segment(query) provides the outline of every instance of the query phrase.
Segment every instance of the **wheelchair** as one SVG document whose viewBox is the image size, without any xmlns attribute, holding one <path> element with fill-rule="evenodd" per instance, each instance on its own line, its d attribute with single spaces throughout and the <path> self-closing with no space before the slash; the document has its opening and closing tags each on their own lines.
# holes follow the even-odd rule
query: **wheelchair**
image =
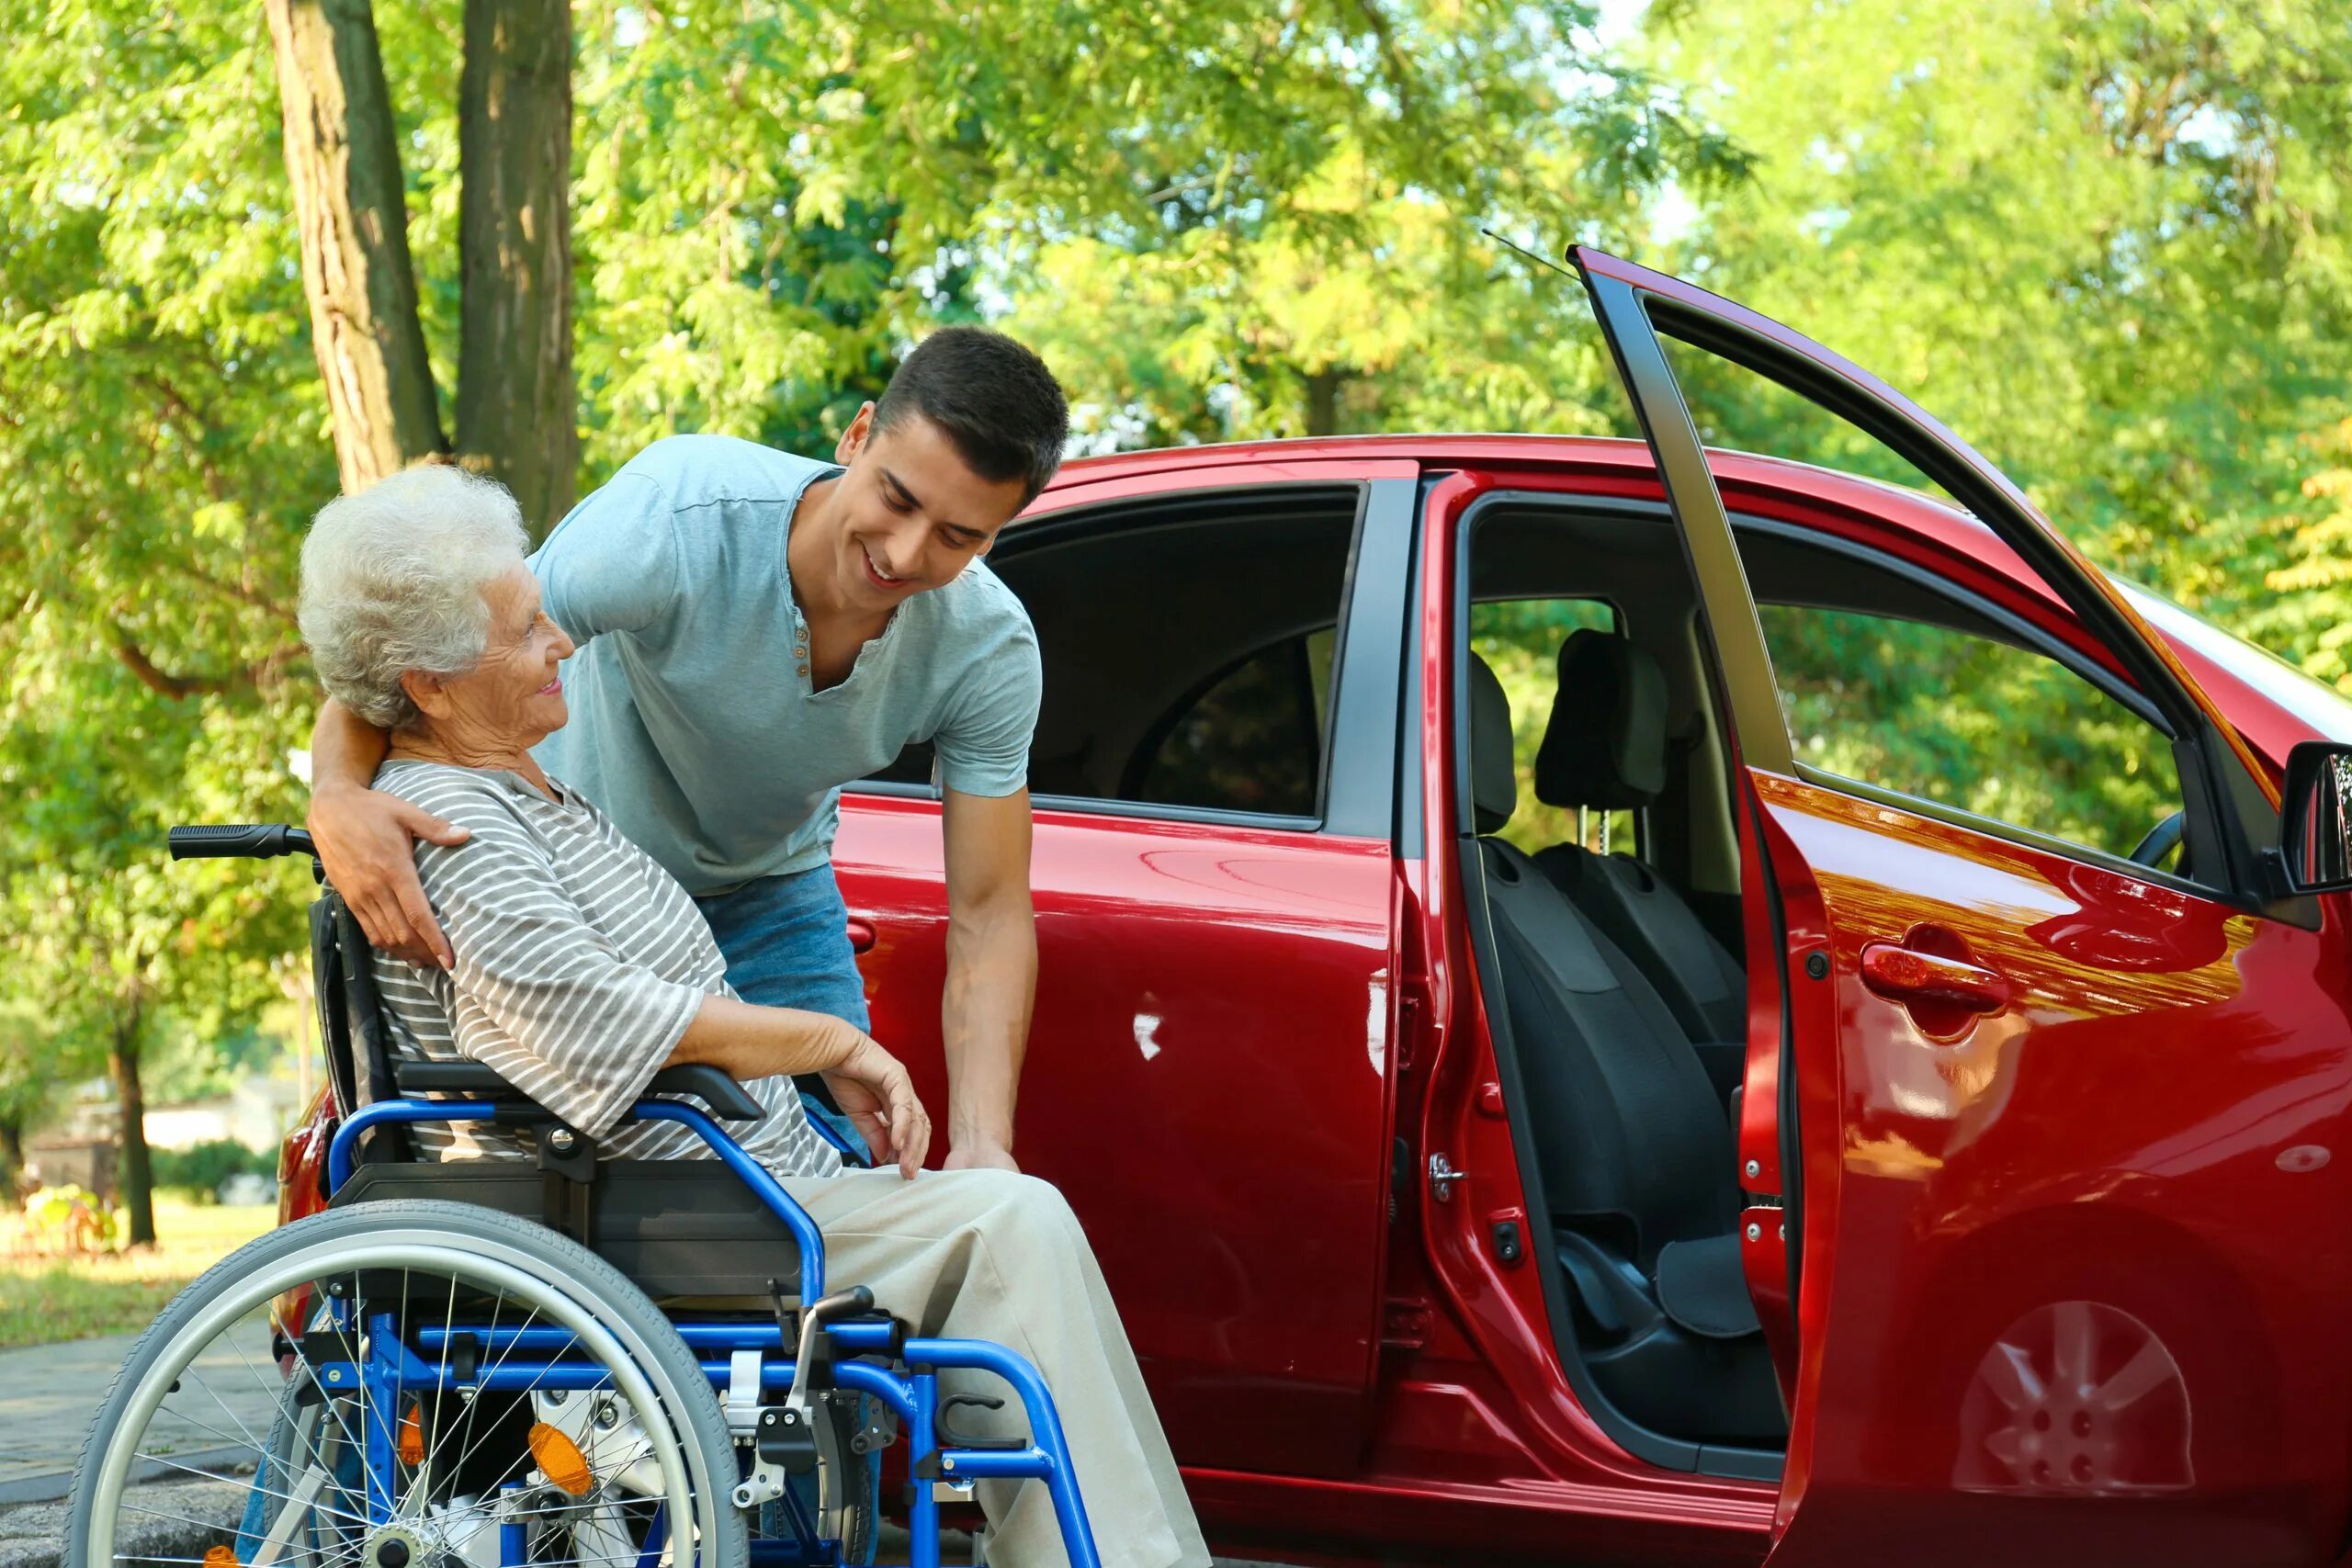
<svg viewBox="0 0 2352 1568">
<path fill-rule="evenodd" d="M 741 1085 L 709 1066 L 661 1070 L 628 1119 L 677 1123 L 702 1140 L 715 1159 L 616 1160 L 480 1064 L 396 1061 L 374 990 L 366 939 L 297 828 L 208 826 L 171 829 L 173 858 L 311 854 L 322 892 L 311 909 L 312 963 L 330 1083 L 340 1112 L 325 1158 L 326 1208 L 249 1243 L 182 1291 L 133 1348 L 85 1438 L 67 1524 L 67 1563 L 169 1562 L 216 1568 L 721 1568 L 869 1561 L 882 1451 L 904 1436 L 910 1562 L 939 1564 L 942 1499 L 999 1479 L 1043 1483 L 1072 1564 L 1100 1561 L 1054 1402 L 1034 1366 L 992 1342 L 918 1337 L 861 1287 L 832 1287 L 819 1226 L 723 1126 L 762 1114 Z M 411 1129 L 488 1122 L 529 1129 L 536 1159 L 418 1159 Z M 207 1521 L 175 1510 L 166 1480 L 236 1488 L 243 1514 L 200 1546 L 141 1544 Z M 1027 1433 L 961 1431 L 955 1417 L 1017 1427 L 1000 1396 L 942 1393 L 942 1374 L 988 1374 L 1016 1397 Z"/>
</svg>

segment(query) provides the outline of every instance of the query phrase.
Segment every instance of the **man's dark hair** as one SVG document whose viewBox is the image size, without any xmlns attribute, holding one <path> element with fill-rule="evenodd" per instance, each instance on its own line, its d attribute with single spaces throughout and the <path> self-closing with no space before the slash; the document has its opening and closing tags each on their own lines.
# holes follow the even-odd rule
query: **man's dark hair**
<svg viewBox="0 0 2352 1568">
<path fill-rule="evenodd" d="M 1005 334 L 977 327 L 943 328 L 923 340 L 900 365 L 877 402 L 872 427 L 877 435 L 917 413 L 943 430 L 967 464 L 984 479 L 1000 482 L 1018 479 L 1025 485 L 1024 503 L 1042 491 L 1057 471 L 1069 434 L 1066 397 L 1042 360 L 1032 351 Z"/>
</svg>

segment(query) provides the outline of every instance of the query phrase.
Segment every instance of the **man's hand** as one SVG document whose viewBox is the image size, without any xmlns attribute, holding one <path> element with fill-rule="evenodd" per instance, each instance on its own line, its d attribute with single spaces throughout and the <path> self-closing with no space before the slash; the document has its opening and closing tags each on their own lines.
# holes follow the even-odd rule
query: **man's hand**
<svg viewBox="0 0 2352 1568">
<path fill-rule="evenodd" d="M 328 879 L 352 910 L 372 945 L 412 964 L 451 968 L 455 957 L 431 910 L 416 870 L 413 844 L 417 838 L 447 847 L 462 843 L 470 836 L 467 829 L 446 823 L 411 802 L 367 787 L 324 787 L 313 795 L 307 822 Z"/>
<path fill-rule="evenodd" d="M 840 1063 L 821 1075 L 835 1100 L 865 1141 L 877 1165 L 895 1159 L 904 1179 L 912 1179 L 921 1168 L 930 1146 L 932 1129 L 929 1115 L 918 1098 L 904 1066 L 876 1042 L 862 1035 Z"/>
</svg>

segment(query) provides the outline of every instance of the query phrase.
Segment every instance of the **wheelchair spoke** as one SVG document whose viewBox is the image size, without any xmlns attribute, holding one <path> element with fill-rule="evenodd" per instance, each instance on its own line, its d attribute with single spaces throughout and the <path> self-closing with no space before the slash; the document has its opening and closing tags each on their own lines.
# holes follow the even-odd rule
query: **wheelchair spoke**
<svg viewBox="0 0 2352 1568">
<path fill-rule="evenodd" d="M 430 1480 L 440 1450 L 440 1416 L 448 1384 L 448 1366 L 451 1331 L 453 1327 L 457 1281 L 453 1275 L 449 1280 L 442 1329 L 440 1358 L 434 1395 L 430 1403 L 430 1430 L 425 1434 L 424 1461 L 417 1467 L 409 1493 L 403 1495 L 400 1508 L 402 1513 L 408 1512 L 409 1497 L 421 1488 L 427 1502 L 431 1495 Z"/>
<path fill-rule="evenodd" d="M 218 1474 L 182 1463 L 164 1455 L 138 1450 L 134 1458 L 164 1466 L 200 1481 L 240 1483 L 243 1478 L 236 1475 Z M 343 1512 L 314 1501 L 308 1506 L 320 1511 L 364 1526 L 368 1523 L 364 1517 Z M 249 1484 L 265 1495 L 286 1501 L 294 1501 L 294 1494 L 280 1493 L 260 1485 L 257 1480 Z"/>
<path fill-rule="evenodd" d="M 297 1366 L 311 1378 L 311 1384 L 323 1390 L 323 1385 L 303 1346 L 300 1325 L 297 1331 L 287 1336 Z M 324 1406 L 334 1416 L 344 1441 L 356 1451 L 364 1452 L 364 1448 L 344 1418 L 337 1401 L 330 1397 L 323 1401 Z M 326 1281 L 321 1280 L 309 1282 L 313 1295 L 313 1314 L 319 1310 L 316 1303 L 327 1294 L 322 1288 Z M 237 1348 L 258 1381 L 264 1375 L 243 1353 L 242 1346 Z M 317 1460 L 322 1456 L 315 1447 L 310 1457 Z M 281 1383 L 293 1386 L 293 1379 L 281 1377 Z M 357 1275 L 353 1276 L 353 1294 L 356 1295 Z"/>
<path fill-rule="evenodd" d="M 254 1487 L 269 1495 L 277 1495 L 260 1483 L 259 1476 L 266 1472 L 273 1456 L 270 1446 L 256 1437 L 232 1405 L 210 1384 L 192 1361 L 182 1379 L 193 1381 L 235 1426 L 257 1458 Z M 275 1392 L 281 1404 L 292 1383 L 281 1375 L 276 1391 L 232 1333 L 222 1337 L 265 1392 Z M 159 1455 L 151 1455 L 141 1450 L 139 1456 L 207 1479 L 226 1480 L 234 1478 L 209 1474 Z M 175 1417 L 209 1434 L 225 1438 L 231 1435 L 181 1410 L 174 1410 Z M 320 1511 L 365 1526 L 365 1515 L 334 1508 L 322 1503 L 315 1505 Z M 301 1457 L 333 1475 L 315 1444 Z M 349 1438 L 349 1428 L 334 1407 L 337 1402 L 330 1399 L 322 1402 Z M 299 1441 L 302 1423 L 293 1422 L 293 1432 Z M 301 1354 L 298 1345 L 296 1354 L 299 1359 Z"/>
<path fill-rule="evenodd" d="M 497 1360 L 486 1371 L 494 1371 L 503 1367 L 520 1343 L 524 1330 L 527 1330 L 537 1318 L 537 1311 L 536 1306 L 515 1332 L 515 1337 L 500 1354 Z M 484 1433 L 481 1438 L 473 1439 L 462 1449 L 453 1469 L 454 1472 L 461 1473 L 467 1461 L 492 1434 Z M 477 1399 L 468 1414 L 468 1430 L 470 1435 L 473 1417 L 481 1401 Z M 511 1467 L 490 1489 L 493 1490 L 513 1475 L 514 1467 Z M 492 1328 L 495 1332 L 496 1309 L 494 1309 Z M 529 1389 L 515 1392 L 527 1396 Z M 431 1458 L 428 1454 L 428 1463 Z"/>
</svg>

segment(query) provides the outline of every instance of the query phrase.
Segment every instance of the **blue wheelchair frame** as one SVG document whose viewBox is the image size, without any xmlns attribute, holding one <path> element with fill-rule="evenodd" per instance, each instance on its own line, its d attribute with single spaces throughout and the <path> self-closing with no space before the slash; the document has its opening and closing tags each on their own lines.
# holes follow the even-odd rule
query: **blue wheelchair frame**
<svg viewBox="0 0 2352 1568">
<path fill-rule="evenodd" d="M 912 1568 L 939 1568 L 939 1504 L 930 1479 L 956 1483 L 995 1479 L 1033 1479 L 1048 1487 L 1066 1551 L 1075 1568 L 1099 1568 L 1099 1558 L 1056 1406 L 1036 1369 L 999 1344 L 970 1339 L 910 1337 L 898 1344 L 893 1368 L 842 1358 L 829 1367 L 834 1384 L 875 1397 L 894 1413 L 907 1434 L 913 1495 L 910 1519 Z M 348 1378 L 368 1402 L 363 1441 L 370 1522 L 390 1518 L 400 1395 L 408 1391 L 450 1392 L 458 1381 L 401 1342 L 392 1314 L 372 1315 L 361 1362 L 321 1364 L 317 1375 L 331 1387 Z M 646 1098 L 633 1107 L 633 1120 L 673 1122 L 693 1132 L 785 1224 L 797 1243 L 799 1301 L 804 1311 L 825 1298 L 825 1247 L 820 1228 L 774 1176 L 701 1109 L 675 1100 Z M 560 1356 L 573 1337 L 560 1327 L 462 1329 L 481 1344 L 487 1363 L 464 1385 L 483 1391 L 576 1390 L 607 1382 L 602 1369 Z M 983 1371 L 1005 1381 L 1021 1398 L 1032 1437 L 1024 1449 L 944 1447 L 939 1439 L 938 1369 Z M 330 1197 L 352 1178 L 362 1135 L 383 1124 L 492 1120 L 503 1109 L 493 1101 L 400 1095 L 366 1105 L 343 1119 L 329 1145 L 326 1181 Z M 744 1350 L 760 1352 L 762 1389 L 791 1387 L 798 1348 L 786 1343 L 780 1324 L 672 1321 L 717 1389 L 729 1386 L 731 1356 Z M 784 1499 L 800 1534 L 798 1541 L 753 1540 L 751 1560 L 757 1564 L 831 1564 L 839 1562 L 839 1542 L 818 1540 L 805 1512 L 788 1490 Z M 825 1330 L 844 1357 L 892 1354 L 898 1328 L 890 1322 L 849 1321 Z M 506 1526 L 502 1538 L 502 1561 L 511 1568 L 525 1568 L 523 1527 Z M 664 1525 L 657 1517 L 639 1559 L 639 1568 L 657 1568 Z M 424 1326 L 414 1330 L 418 1351 L 440 1352 L 446 1331 Z M 337 1327 L 347 1328 L 351 1303 L 336 1303 Z M 711 1457 L 721 1472 L 731 1472 L 732 1454 Z"/>
</svg>

